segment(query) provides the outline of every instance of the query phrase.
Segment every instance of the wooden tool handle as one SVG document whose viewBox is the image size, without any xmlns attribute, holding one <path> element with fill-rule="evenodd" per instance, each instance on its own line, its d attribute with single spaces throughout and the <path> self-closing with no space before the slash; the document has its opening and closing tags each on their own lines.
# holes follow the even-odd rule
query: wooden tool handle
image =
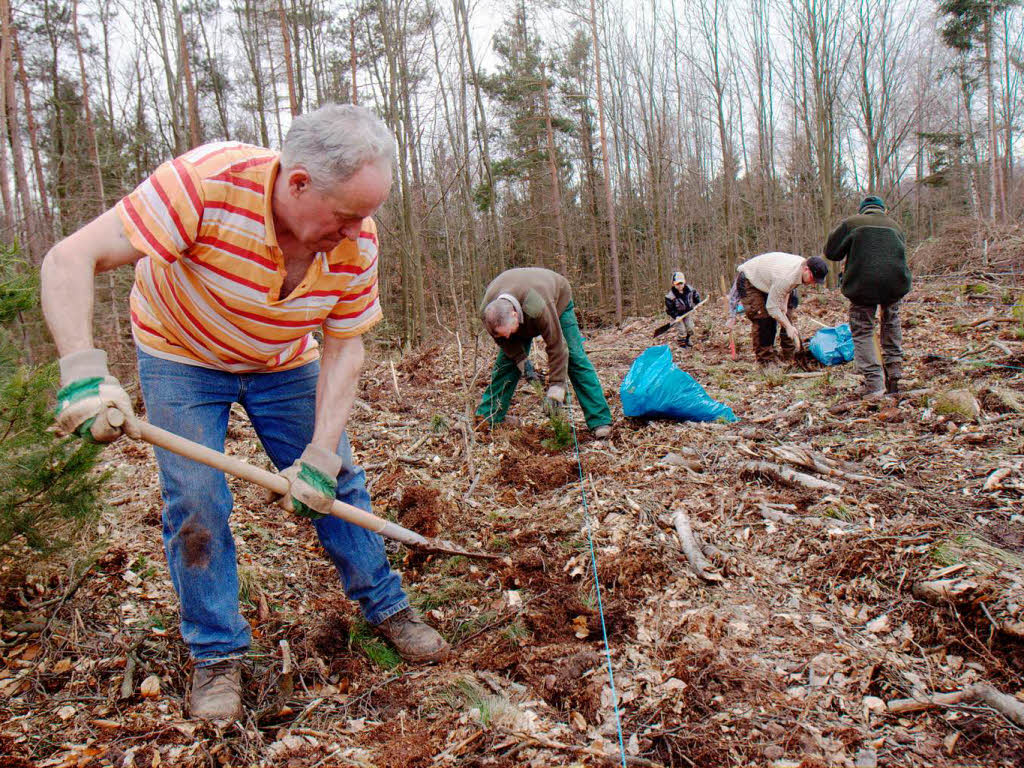
<svg viewBox="0 0 1024 768">
<path fill-rule="evenodd" d="M 126 434 L 195 461 L 256 484 L 280 495 L 287 494 L 290 485 L 286 478 L 172 433 L 133 416 L 126 415 L 116 408 L 110 408 L 106 413 L 106 420 L 113 426 L 118 427 L 122 425 Z M 387 521 L 356 507 L 335 499 L 331 509 L 332 515 L 379 534 L 388 525 Z"/>
</svg>

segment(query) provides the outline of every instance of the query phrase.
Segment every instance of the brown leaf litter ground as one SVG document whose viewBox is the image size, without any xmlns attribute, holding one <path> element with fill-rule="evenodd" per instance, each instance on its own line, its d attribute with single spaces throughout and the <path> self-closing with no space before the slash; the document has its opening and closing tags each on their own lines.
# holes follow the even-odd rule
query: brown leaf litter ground
<svg viewBox="0 0 1024 768">
<path fill-rule="evenodd" d="M 624 740 L 631 764 L 685 766 L 774 765 L 1008 766 L 1024 764 L 1023 730 L 980 703 L 890 715 L 885 702 L 988 682 L 1006 693 L 1021 695 L 1024 515 L 1024 371 L 950 360 L 956 356 L 1022 366 L 1024 329 L 1006 304 L 1020 297 L 1020 285 L 939 280 L 915 289 L 904 308 L 908 387 L 928 390 L 902 399 L 851 402 L 852 367 L 759 370 L 751 364 L 746 321 L 737 324 L 742 359 L 730 361 L 717 310 L 700 318 L 696 349 L 675 351 L 676 361 L 742 418 L 735 425 L 623 421 L 616 389 L 660 318 L 633 319 L 619 329 L 588 329 L 588 346 L 618 420 L 613 440 L 600 442 L 581 432 L 581 455 Z M 189 670 L 161 550 L 159 488 L 151 450 L 123 439 L 104 453 L 112 478 L 102 519 L 73 549 L 44 566 L 18 550 L 3 554 L 3 668 L 0 677 L 0 766 L 426 766 L 613 765 L 619 762 L 612 698 L 575 459 L 540 447 L 548 432 L 533 391 L 520 387 L 512 413 L 520 423 L 477 435 L 466 427 L 495 351 L 489 341 L 440 337 L 435 345 L 400 360 L 367 365 L 350 431 L 378 512 L 421 532 L 504 555 L 497 564 L 390 552 L 415 602 L 455 647 L 451 661 L 430 669 L 405 666 L 370 631 L 346 598 L 308 523 L 268 507 L 258 489 L 233 481 L 243 612 L 253 628 L 254 646 L 245 671 L 246 720 L 222 732 L 187 719 L 182 710 Z M 685 509 L 722 582 L 703 582 L 688 566 L 670 520 Z M 812 491 L 739 468 L 756 459 L 793 468 L 840 485 L 839 491 Z M 971 599 L 934 605 L 915 597 L 915 585 L 930 579 L 965 583 Z M 801 312 L 832 324 L 843 321 L 846 304 L 837 294 L 811 293 Z M 255 463 L 267 463 L 245 419 L 233 419 L 228 451 Z M 977 417 L 941 400 L 949 389 L 968 389 L 982 406 Z M 818 461 L 817 470 L 793 465 L 792 456 Z"/>
</svg>

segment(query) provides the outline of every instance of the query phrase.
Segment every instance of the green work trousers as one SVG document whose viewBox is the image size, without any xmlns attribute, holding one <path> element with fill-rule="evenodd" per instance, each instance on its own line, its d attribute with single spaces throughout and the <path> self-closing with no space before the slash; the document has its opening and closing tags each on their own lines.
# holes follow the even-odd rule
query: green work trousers
<svg viewBox="0 0 1024 768">
<path fill-rule="evenodd" d="M 558 319 L 568 350 L 568 375 L 584 415 L 587 427 L 592 430 L 612 422 L 610 410 L 596 372 L 583 347 L 583 340 L 574 311 L 574 306 L 571 301 Z M 504 421 L 514 392 L 521 375 L 514 361 L 500 349 L 493 368 L 491 380 L 475 414 L 485 418 L 493 425 Z M 531 342 L 524 345 L 528 355 Z"/>
</svg>

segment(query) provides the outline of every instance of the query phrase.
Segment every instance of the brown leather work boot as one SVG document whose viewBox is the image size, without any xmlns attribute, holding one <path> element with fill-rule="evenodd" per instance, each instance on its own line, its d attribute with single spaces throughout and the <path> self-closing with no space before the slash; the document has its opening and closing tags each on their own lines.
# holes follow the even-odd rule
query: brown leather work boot
<svg viewBox="0 0 1024 768">
<path fill-rule="evenodd" d="M 218 662 L 211 665 L 196 667 L 193 672 L 192 687 L 189 699 L 189 710 L 192 718 L 213 721 L 219 720 L 232 721 L 242 719 L 241 688 L 241 662 L 233 659 Z"/>
<path fill-rule="evenodd" d="M 405 660 L 412 663 L 435 663 L 445 660 L 450 652 L 450 647 L 446 640 L 435 630 L 424 622 L 412 608 L 406 608 L 375 626 L 376 630 L 389 641 Z"/>
</svg>

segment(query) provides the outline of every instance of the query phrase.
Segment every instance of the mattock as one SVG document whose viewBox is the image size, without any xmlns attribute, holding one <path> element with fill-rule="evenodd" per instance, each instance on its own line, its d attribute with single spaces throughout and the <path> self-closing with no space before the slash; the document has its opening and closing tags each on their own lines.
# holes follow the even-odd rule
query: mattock
<svg viewBox="0 0 1024 768">
<path fill-rule="evenodd" d="M 111 406 L 96 418 L 91 429 L 94 437 L 114 437 L 111 433 L 123 429 L 124 434 L 204 464 L 236 477 L 249 481 L 282 496 L 289 491 L 289 481 L 284 477 L 177 435 Z M 439 553 L 465 556 L 471 558 L 500 560 L 499 555 L 465 549 L 447 540 L 425 537 L 402 526 L 339 500 L 335 500 L 330 510 L 331 515 L 396 541 L 412 549 L 426 553 Z"/>
</svg>

